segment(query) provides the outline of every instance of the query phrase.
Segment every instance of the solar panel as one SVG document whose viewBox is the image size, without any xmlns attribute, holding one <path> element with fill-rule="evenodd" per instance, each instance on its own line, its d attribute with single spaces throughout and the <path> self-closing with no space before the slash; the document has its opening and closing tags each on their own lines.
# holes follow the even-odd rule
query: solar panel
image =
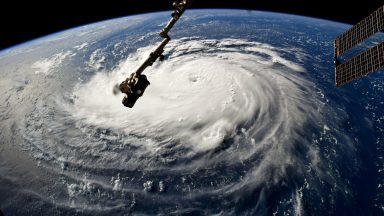
<svg viewBox="0 0 384 216">
<path fill-rule="evenodd" d="M 337 57 L 351 48 L 378 32 L 384 30 L 384 5 L 364 19 L 335 39 L 335 57 Z"/>
<path fill-rule="evenodd" d="M 384 5 L 351 28 L 336 38 L 334 43 L 335 73 L 336 86 L 340 86 L 370 73 L 378 70 L 384 66 L 384 42 L 376 45 L 361 53 L 356 56 L 341 62 L 339 56 L 341 55 L 350 49 L 376 33 L 384 30 Z"/>
<path fill-rule="evenodd" d="M 359 78 L 368 74 L 368 73 L 376 71 L 382 67 L 384 67 L 384 42 L 379 44 L 356 56 L 336 66 L 336 86 L 340 86 L 353 80 Z"/>
</svg>

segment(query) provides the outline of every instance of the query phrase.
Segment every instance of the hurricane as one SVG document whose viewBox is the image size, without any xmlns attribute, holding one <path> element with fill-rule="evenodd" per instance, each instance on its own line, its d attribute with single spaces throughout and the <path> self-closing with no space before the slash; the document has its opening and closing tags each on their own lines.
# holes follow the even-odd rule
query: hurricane
<svg viewBox="0 0 384 216">
<path fill-rule="evenodd" d="M 46 202 L 65 208 L 80 210 L 90 214 L 100 214 L 130 212 L 149 214 L 250 214 L 287 213 L 301 215 L 332 207 L 336 198 L 348 199 L 350 189 L 339 173 L 338 161 L 351 162 L 353 145 L 347 137 L 330 132 L 330 128 L 337 128 L 340 123 L 336 117 L 333 122 L 327 121 L 329 113 L 336 112 L 342 118 L 345 112 L 324 106 L 322 95 L 316 87 L 303 66 L 309 54 L 297 48 L 279 48 L 265 43 L 255 42 L 240 38 L 210 39 L 195 37 L 186 37 L 172 40 L 166 50 L 166 59 L 162 62 L 157 62 L 145 72 L 151 84 L 132 110 L 124 107 L 121 102 L 123 94 L 113 95 L 113 85 L 122 81 L 144 61 L 154 46 L 142 47 L 131 53 L 112 69 L 104 69 L 77 79 L 74 85 L 60 88 L 60 83 L 75 78 L 63 73 L 58 81 L 39 90 L 44 100 L 36 100 L 17 130 L 23 137 L 22 145 L 50 175 L 59 176 L 60 181 L 55 183 L 61 190 L 61 194 L 47 199 L 40 189 L 28 191 Z M 54 61 L 61 61 L 73 53 L 55 56 Z M 97 68 L 100 61 L 90 61 L 88 66 Z M 50 77 L 42 69 L 35 76 Z M 333 156 L 334 151 L 345 151 L 344 156 Z M 33 66 L 50 63 L 46 61 Z M 324 145 L 325 140 L 333 144 Z M 43 92 L 56 92 L 49 95 Z M 336 145 L 341 141 L 345 145 Z"/>
</svg>

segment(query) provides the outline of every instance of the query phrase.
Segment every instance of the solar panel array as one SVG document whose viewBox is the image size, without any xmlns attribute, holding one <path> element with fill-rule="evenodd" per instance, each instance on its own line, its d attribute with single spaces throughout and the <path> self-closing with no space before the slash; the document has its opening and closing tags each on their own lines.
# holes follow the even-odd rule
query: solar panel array
<svg viewBox="0 0 384 216">
<path fill-rule="evenodd" d="M 374 34 L 384 29 L 384 5 L 354 26 L 335 39 L 334 45 L 336 69 L 335 72 L 336 85 L 340 86 L 353 80 L 359 78 L 377 70 L 384 67 L 384 42 L 379 44 L 344 62 L 340 63 L 338 59 L 339 56 L 348 50 Z"/>
<path fill-rule="evenodd" d="M 356 56 L 351 59 L 336 66 L 336 85 L 339 86 L 366 75 L 369 73 L 377 70 L 384 66 L 384 42 L 383 42 Z"/>
<path fill-rule="evenodd" d="M 351 48 L 378 32 L 384 30 L 384 4 L 383 6 L 358 23 L 354 26 L 335 39 L 335 48 L 336 48 L 335 52 L 337 57 Z"/>
</svg>

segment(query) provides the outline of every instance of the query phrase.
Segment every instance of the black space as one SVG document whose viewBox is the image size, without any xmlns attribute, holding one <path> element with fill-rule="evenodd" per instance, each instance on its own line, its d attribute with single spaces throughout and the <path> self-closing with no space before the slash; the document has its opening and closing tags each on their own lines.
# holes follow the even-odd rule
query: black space
<svg viewBox="0 0 384 216">
<path fill-rule="evenodd" d="M 0 50 L 41 36 L 85 24 L 128 15 L 167 10 L 171 10 L 171 0 L 102 0 L 98 1 L 80 0 L 53 1 L 49 2 L 30 1 L 26 2 L 14 0 L 12 2 L 2 3 L 0 9 Z M 231 1 L 225 0 L 195 0 L 191 8 L 232 8 L 281 12 L 321 18 L 352 24 L 354 24 L 384 4 L 384 0 L 366 0 L 362 1 L 342 0 L 235 0 Z"/>
</svg>

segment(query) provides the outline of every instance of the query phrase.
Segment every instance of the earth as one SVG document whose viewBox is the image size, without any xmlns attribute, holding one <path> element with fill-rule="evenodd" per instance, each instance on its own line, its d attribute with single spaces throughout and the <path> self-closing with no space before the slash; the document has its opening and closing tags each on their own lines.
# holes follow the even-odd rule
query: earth
<svg viewBox="0 0 384 216">
<path fill-rule="evenodd" d="M 170 33 L 172 40 L 165 50 L 166 61 L 156 63 L 144 72 L 151 84 L 132 110 L 121 105 L 122 95 L 114 95 L 112 89 L 134 71 L 162 39 L 157 35 L 170 18 L 170 12 L 153 13 L 115 19 L 88 25 L 47 36 L 0 52 L 0 208 L 4 215 L 348 215 L 384 215 L 384 73 L 376 73 L 339 88 L 334 85 L 333 39 L 351 26 L 330 21 L 284 14 L 239 10 L 188 10 Z M 376 37 L 356 49 L 364 48 L 378 41 Z"/>
</svg>

